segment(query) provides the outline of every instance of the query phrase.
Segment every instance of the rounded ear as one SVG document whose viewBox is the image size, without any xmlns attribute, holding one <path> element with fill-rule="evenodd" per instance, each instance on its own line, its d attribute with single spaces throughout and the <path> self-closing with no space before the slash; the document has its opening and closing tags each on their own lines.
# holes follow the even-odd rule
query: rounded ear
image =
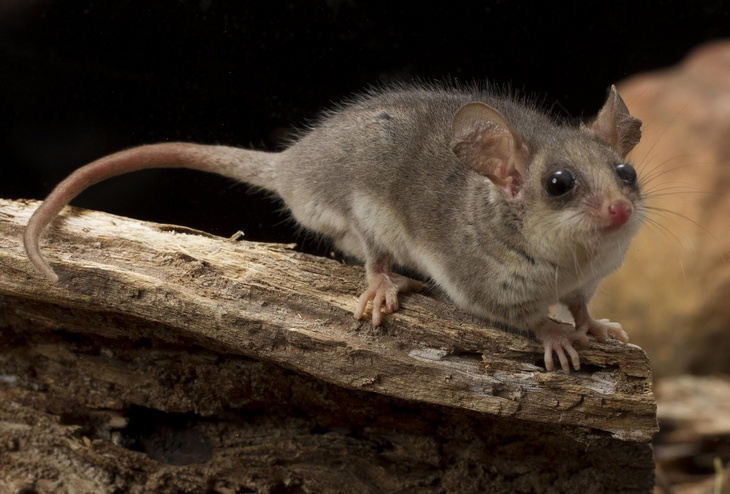
<svg viewBox="0 0 730 494">
<path fill-rule="evenodd" d="M 597 115 L 596 119 L 588 126 L 588 130 L 599 139 L 614 149 L 621 157 L 625 157 L 638 143 L 641 137 L 641 120 L 631 116 L 626 105 L 614 86 L 612 86 L 607 100 Z"/>
<path fill-rule="evenodd" d="M 516 196 L 525 180 L 525 161 L 527 157 L 527 149 L 521 138 L 511 127 L 503 115 L 495 109 L 481 102 L 471 102 L 461 107 L 454 116 L 452 123 L 452 134 L 451 149 L 460 161 L 467 167 L 488 178 L 511 198 Z"/>
</svg>

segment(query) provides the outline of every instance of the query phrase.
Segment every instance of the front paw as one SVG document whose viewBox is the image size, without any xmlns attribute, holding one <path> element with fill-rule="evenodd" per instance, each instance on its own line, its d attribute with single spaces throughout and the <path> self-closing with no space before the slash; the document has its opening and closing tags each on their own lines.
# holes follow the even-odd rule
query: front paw
<svg viewBox="0 0 730 494">
<path fill-rule="evenodd" d="M 628 343 L 629 339 L 628 334 L 624 331 L 619 323 L 612 322 L 607 319 L 595 320 L 596 319 L 591 319 L 581 329 L 594 336 L 599 342 L 606 342 L 609 335 L 622 342 L 623 343 Z"/>
<path fill-rule="evenodd" d="M 545 351 L 544 356 L 545 365 L 547 370 L 551 371 L 555 369 L 553 357 L 553 353 L 557 354 L 561 367 L 566 373 L 570 372 L 571 363 L 576 370 L 580 370 L 580 360 L 578 352 L 573 346 L 573 342 L 578 342 L 579 345 L 585 345 L 587 342 L 586 332 L 577 330 L 570 324 L 559 323 L 548 318 L 533 331 L 539 339 L 543 342 Z"/>
</svg>

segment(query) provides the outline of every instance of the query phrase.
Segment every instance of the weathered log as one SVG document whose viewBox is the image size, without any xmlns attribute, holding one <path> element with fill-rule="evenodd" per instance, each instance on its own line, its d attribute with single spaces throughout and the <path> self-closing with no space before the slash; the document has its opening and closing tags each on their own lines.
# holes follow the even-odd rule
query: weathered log
<svg viewBox="0 0 730 494">
<path fill-rule="evenodd" d="M 21 240 L 23 228 L 36 203 L 0 200 L 0 275 L 2 346 L 0 365 L 0 449 L 0 472 L 21 487 L 55 481 L 23 466 L 30 450 L 57 471 L 56 480 L 69 493 L 74 482 L 108 493 L 118 489 L 160 489 L 220 492 L 276 490 L 371 492 L 396 490 L 509 492 L 519 484 L 537 492 L 555 488 L 563 492 L 649 491 L 654 481 L 650 441 L 657 428 L 650 367 L 643 350 L 633 345 L 593 342 L 581 350 L 581 372 L 546 372 L 542 364 L 542 346 L 531 338 L 499 331 L 435 298 L 419 294 L 402 297 L 402 308 L 379 329 L 353 319 L 351 312 L 363 278 L 362 268 L 296 252 L 284 246 L 235 241 L 180 227 L 148 223 L 69 207 L 50 227 L 43 241 L 45 254 L 62 280 L 54 285 L 37 275 L 24 256 Z"/>
</svg>

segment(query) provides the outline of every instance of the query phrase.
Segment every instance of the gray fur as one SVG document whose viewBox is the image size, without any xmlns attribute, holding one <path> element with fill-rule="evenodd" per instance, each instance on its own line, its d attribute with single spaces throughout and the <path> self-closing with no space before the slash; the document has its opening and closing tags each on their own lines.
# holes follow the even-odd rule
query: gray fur
<svg viewBox="0 0 730 494">
<path fill-rule="evenodd" d="M 549 306 L 562 301 L 577 315 L 586 305 L 599 281 L 621 264 L 624 252 L 643 219 L 641 190 L 623 186 L 613 168 L 638 141 L 640 122 L 629 115 L 615 88 L 594 125 L 581 127 L 564 126 L 534 107 L 488 90 L 421 87 L 372 92 L 330 112 L 281 153 L 263 153 L 227 147 L 170 144 L 142 147 L 112 155 L 88 166 L 102 167 L 117 161 L 119 170 L 100 179 L 137 168 L 179 166 L 214 172 L 267 189 L 280 196 L 301 226 L 331 238 L 339 249 L 366 262 L 371 289 L 375 290 L 382 273 L 389 280 L 391 262 L 427 275 L 459 306 L 504 328 L 534 331 L 546 344 L 546 352 L 555 350 L 566 368 L 561 350 L 567 351 L 577 366 L 574 352 L 541 333 Z M 37 246 L 41 231 L 70 199 L 90 184 L 72 174 L 66 192 L 53 192 L 48 199 L 53 205 L 35 214 L 26 233 L 26 246 L 34 264 L 44 263 Z M 625 225 L 608 232 L 597 227 L 592 215 L 607 197 L 629 204 L 633 213 Z M 575 172 L 578 188 L 570 197 L 557 200 L 545 195 L 544 178 L 551 170 L 567 166 Z M 506 180 L 503 186 L 482 167 L 510 161 L 516 181 Z M 498 157 L 490 161 L 475 152 L 486 144 L 481 137 L 496 135 L 506 147 L 488 144 Z M 467 123 L 458 125 L 455 116 L 461 108 L 477 102 L 462 120 Z M 143 166 L 131 164 L 145 148 L 150 157 Z M 172 158 L 155 160 L 157 150 L 172 150 Z M 575 323 L 584 330 L 597 322 L 589 317 Z M 488 122 L 469 124 L 480 114 L 496 116 Z M 397 300 L 384 306 L 385 313 L 397 309 Z M 503 149 L 508 149 L 509 160 L 499 158 Z"/>
</svg>

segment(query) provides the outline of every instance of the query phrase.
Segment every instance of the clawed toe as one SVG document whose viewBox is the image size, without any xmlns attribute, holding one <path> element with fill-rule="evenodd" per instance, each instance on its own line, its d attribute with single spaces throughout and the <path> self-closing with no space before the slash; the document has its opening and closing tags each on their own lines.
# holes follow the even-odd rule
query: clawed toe
<svg viewBox="0 0 730 494">
<path fill-rule="evenodd" d="M 422 283 L 403 276 L 391 273 L 387 274 L 383 273 L 374 273 L 369 276 L 369 285 L 365 292 L 359 297 L 354 316 L 358 320 L 362 319 L 367 309 L 368 303 L 372 301 L 372 322 L 374 326 L 381 326 L 383 319 L 383 314 L 389 314 L 394 312 L 399 309 L 399 293 L 420 290 L 423 285 Z"/>
<path fill-rule="evenodd" d="M 593 335 L 599 342 L 607 342 L 609 335 L 623 343 L 628 343 L 629 339 L 628 334 L 624 331 L 619 323 L 612 322 L 607 319 L 603 319 L 599 320 L 591 320 L 587 328 L 587 333 Z"/>
<path fill-rule="evenodd" d="M 399 308 L 398 293 L 397 287 L 385 280 L 373 288 L 368 288 L 359 298 L 354 317 L 359 320 L 363 318 L 369 302 L 372 302 L 372 322 L 374 326 L 381 326 L 384 313 L 391 313 Z"/>
<path fill-rule="evenodd" d="M 579 354 L 573 345 L 574 341 L 581 345 L 587 344 L 587 338 L 584 332 L 576 330 L 573 326 L 556 322 L 551 320 L 548 320 L 535 330 L 535 334 L 543 342 L 544 348 L 544 359 L 547 371 L 551 371 L 555 369 L 553 353 L 557 355 L 562 369 L 568 374 L 571 369 L 571 363 L 576 370 L 580 370 L 580 361 Z"/>
</svg>

